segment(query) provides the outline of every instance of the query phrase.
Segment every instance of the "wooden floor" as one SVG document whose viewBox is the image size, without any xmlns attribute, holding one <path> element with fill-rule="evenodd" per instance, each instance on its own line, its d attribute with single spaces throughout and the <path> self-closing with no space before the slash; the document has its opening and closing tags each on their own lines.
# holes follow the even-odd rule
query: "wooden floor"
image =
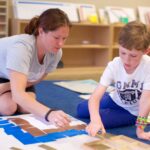
<svg viewBox="0 0 150 150">
<path fill-rule="evenodd" d="M 99 81 L 99 79 L 101 75 L 104 70 L 104 68 L 100 67 L 81 67 L 77 68 L 67 68 L 55 69 L 57 70 L 53 72 L 48 74 L 48 76 L 44 79 L 49 80 L 76 80 L 91 79 L 98 81 Z"/>
</svg>

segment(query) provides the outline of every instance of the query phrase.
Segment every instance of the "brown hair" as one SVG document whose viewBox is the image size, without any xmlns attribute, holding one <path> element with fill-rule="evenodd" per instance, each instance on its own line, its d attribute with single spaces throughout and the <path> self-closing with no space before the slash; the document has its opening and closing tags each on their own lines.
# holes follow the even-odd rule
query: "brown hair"
<svg viewBox="0 0 150 150">
<path fill-rule="evenodd" d="M 143 51 L 147 50 L 150 44 L 150 29 L 144 24 L 138 21 L 133 21 L 131 22 L 130 22 L 123 27 L 120 33 L 119 38 L 119 44 L 125 48 L 127 48 L 129 50 L 135 49 L 138 50 Z"/>
<path fill-rule="evenodd" d="M 32 34 L 36 36 L 38 36 L 39 32 L 38 34 L 38 28 L 41 27 L 45 32 L 52 31 L 53 31 L 62 26 L 68 26 L 69 28 L 71 27 L 71 23 L 68 18 L 67 14 L 63 11 L 59 9 L 55 8 L 53 9 L 49 9 L 43 12 L 40 16 L 35 16 L 37 17 L 32 18 L 25 28 L 24 32 L 31 35 Z"/>
</svg>

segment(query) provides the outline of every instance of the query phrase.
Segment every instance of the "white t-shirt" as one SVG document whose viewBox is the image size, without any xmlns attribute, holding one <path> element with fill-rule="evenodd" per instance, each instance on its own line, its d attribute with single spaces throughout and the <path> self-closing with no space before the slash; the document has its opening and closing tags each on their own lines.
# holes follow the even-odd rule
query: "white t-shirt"
<svg viewBox="0 0 150 150">
<path fill-rule="evenodd" d="M 36 44 L 35 45 L 36 39 L 35 41 L 35 36 L 26 34 L 23 34 L 19 35 L 15 35 L 13 36 L 0 39 L 0 77 L 3 78 L 9 79 L 9 76 L 8 69 L 14 70 L 22 73 L 28 76 L 28 81 L 35 81 L 42 77 L 44 75 L 42 74 L 48 73 L 56 69 L 57 65 L 61 58 L 62 54 L 62 50 L 61 49 L 57 52 L 59 53 L 54 53 L 50 52 L 45 55 L 43 62 L 43 64 L 40 64 L 38 60 L 37 54 L 37 50 L 35 46 Z"/>
<path fill-rule="evenodd" d="M 105 86 L 109 86 L 110 84 L 114 84 L 115 86 L 115 91 L 113 91 L 110 95 L 114 102 L 128 111 L 132 114 L 137 116 L 138 114 L 139 106 L 139 102 L 141 94 L 143 90 L 150 90 L 150 57 L 146 55 L 143 55 L 143 56 L 140 63 L 134 72 L 131 74 L 126 73 L 122 62 L 120 58 L 118 57 L 114 58 L 114 60 L 108 63 L 108 65 L 105 70 L 100 80 L 100 83 Z"/>
</svg>

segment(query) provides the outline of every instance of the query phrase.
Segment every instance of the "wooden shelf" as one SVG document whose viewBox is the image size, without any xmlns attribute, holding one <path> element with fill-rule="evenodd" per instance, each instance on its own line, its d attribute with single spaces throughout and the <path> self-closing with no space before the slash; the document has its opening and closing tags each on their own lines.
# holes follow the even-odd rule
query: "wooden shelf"
<svg viewBox="0 0 150 150">
<path fill-rule="evenodd" d="M 87 23 L 81 23 L 83 22 L 79 23 L 81 22 L 77 23 L 72 23 L 73 26 L 88 26 L 92 27 L 90 26 L 99 27 L 109 27 L 110 25 L 109 24 L 105 24 L 95 23 L 89 23 L 85 22 Z"/>
<path fill-rule="evenodd" d="M 59 79 L 64 80 L 74 80 L 89 79 L 93 79 L 97 81 L 99 81 L 99 79 L 101 75 L 104 70 L 104 68 L 102 67 L 95 67 L 91 66 L 93 67 L 81 67 L 71 68 L 55 69 L 57 70 L 53 72 L 48 74 L 48 76 L 44 79 L 47 80 L 61 80 Z"/>
<path fill-rule="evenodd" d="M 3 37 L 8 36 L 8 0 L 0 0 L 0 38 Z"/>
<path fill-rule="evenodd" d="M 67 49 L 68 48 L 74 48 L 78 49 L 79 48 L 83 48 L 84 50 L 84 48 L 88 49 L 92 48 L 93 49 L 102 49 L 109 48 L 109 46 L 105 45 L 91 44 L 77 44 L 79 45 L 75 44 L 77 45 L 65 45 L 62 47 Z"/>
<path fill-rule="evenodd" d="M 117 44 L 115 44 L 111 47 L 114 49 L 119 49 L 119 45 Z"/>
</svg>

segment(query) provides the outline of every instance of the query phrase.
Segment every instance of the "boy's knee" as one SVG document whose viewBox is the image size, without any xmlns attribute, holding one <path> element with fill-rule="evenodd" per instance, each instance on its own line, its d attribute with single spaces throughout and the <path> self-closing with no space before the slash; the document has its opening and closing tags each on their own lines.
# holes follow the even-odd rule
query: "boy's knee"
<svg viewBox="0 0 150 150">
<path fill-rule="evenodd" d="M 84 101 L 84 102 L 79 103 L 77 107 L 77 113 L 78 117 L 89 118 L 89 112 L 88 105 L 88 101 Z"/>
</svg>

